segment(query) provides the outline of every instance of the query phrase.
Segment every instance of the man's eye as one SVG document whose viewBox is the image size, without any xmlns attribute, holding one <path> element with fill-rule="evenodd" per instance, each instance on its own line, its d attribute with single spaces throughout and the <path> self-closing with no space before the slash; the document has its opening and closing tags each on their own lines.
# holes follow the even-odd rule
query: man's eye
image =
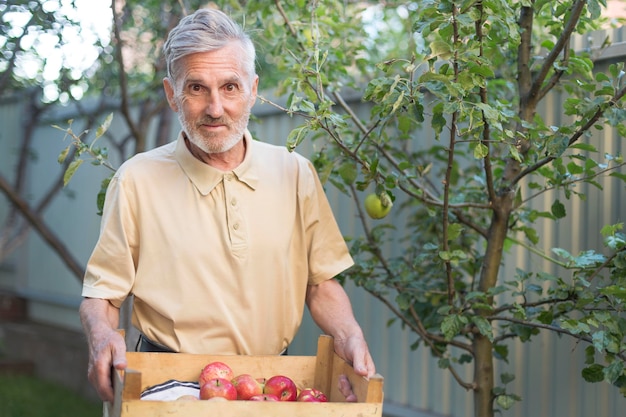
<svg viewBox="0 0 626 417">
<path fill-rule="evenodd" d="M 189 86 L 189 91 L 194 94 L 198 94 L 202 92 L 202 90 L 203 90 L 201 86 L 197 84 L 193 84 Z"/>
<path fill-rule="evenodd" d="M 234 84 L 227 84 L 225 87 L 226 91 L 231 92 L 233 92 L 237 90 L 237 86 Z"/>
</svg>

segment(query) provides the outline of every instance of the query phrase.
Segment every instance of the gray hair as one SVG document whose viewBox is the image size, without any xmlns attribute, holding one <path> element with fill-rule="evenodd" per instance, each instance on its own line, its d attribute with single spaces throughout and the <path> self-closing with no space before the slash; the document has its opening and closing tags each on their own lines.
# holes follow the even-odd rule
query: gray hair
<svg viewBox="0 0 626 417">
<path fill-rule="evenodd" d="M 231 41 L 240 41 L 244 51 L 244 65 L 250 77 L 256 75 L 255 65 L 256 57 L 255 47 L 249 36 L 240 26 L 224 13 L 216 9 L 203 8 L 181 19 L 178 25 L 171 30 L 166 41 L 163 46 L 168 78 L 174 79 L 174 65 L 177 60 L 190 54 L 201 52 L 208 52 L 222 48 Z"/>
</svg>

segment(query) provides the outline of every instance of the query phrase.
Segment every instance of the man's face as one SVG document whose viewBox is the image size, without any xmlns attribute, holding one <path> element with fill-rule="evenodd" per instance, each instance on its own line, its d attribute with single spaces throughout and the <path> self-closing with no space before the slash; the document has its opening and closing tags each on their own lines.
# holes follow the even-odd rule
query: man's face
<svg viewBox="0 0 626 417">
<path fill-rule="evenodd" d="M 258 80 L 257 76 L 248 74 L 241 58 L 244 54 L 241 44 L 237 42 L 232 42 L 218 50 L 192 54 L 178 60 L 175 64 L 174 80 L 164 79 L 164 86 L 170 107 L 177 113 L 182 126 L 191 142 L 207 153 L 219 153 L 226 152 L 242 139 L 247 126 L 251 110 L 256 98 Z"/>
</svg>

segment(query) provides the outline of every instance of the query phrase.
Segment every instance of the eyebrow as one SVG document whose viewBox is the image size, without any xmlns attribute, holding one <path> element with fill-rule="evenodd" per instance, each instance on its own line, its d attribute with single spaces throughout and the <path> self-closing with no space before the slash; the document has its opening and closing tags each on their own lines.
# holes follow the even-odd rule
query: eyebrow
<svg viewBox="0 0 626 417">
<path fill-rule="evenodd" d="M 226 78 L 222 84 L 242 84 L 243 77 L 242 77 L 238 75 L 233 75 L 231 76 Z"/>
<path fill-rule="evenodd" d="M 220 84 L 242 84 L 243 77 L 238 75 L 233 75 L 225 78 L 224 80 L 220 81 Z M 204 79 L 195 77 L 191 78 L 189 78 L 185 80 L 185 84 L 206 84 Z"/>
</svg>

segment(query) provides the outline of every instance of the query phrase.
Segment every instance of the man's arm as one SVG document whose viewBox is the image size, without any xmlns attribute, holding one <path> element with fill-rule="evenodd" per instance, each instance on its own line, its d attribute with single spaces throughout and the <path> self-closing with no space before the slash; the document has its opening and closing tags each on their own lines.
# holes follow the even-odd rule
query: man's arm
<svg viewBox="0 0 626 417">
<path fill-rule="evenodd" d="M 116 369 L 125 369 L 127 365 L 126 358 L 126 347 L 124 339 L 117 329 L 119 325 L 119 309 L 112 305 L 108 300 L 89 298 L 85 298 L 82 302 L 79 309 L 80 318 L 86 335 L 89 349 L 89 355 L 88 378 L 97 391 L 102 401 L 113 401 L 114 395 L 111 379 L 111 370 L 112 366 Z"/>
<path fill-rule="evenodd" d="M 312 317 L 321 330 L 334 338 L 334 349 L 337 354 L 353 365 L 354 369 L 357 374 L 370 377 L 375 374 L 375 366 L 361 328 L 355 319 L 350 301 L 342 286 L 336 280 L 332 279 L 317 285 L 309 285 L 307 288 L 306 301 Z"/>
</svg>

